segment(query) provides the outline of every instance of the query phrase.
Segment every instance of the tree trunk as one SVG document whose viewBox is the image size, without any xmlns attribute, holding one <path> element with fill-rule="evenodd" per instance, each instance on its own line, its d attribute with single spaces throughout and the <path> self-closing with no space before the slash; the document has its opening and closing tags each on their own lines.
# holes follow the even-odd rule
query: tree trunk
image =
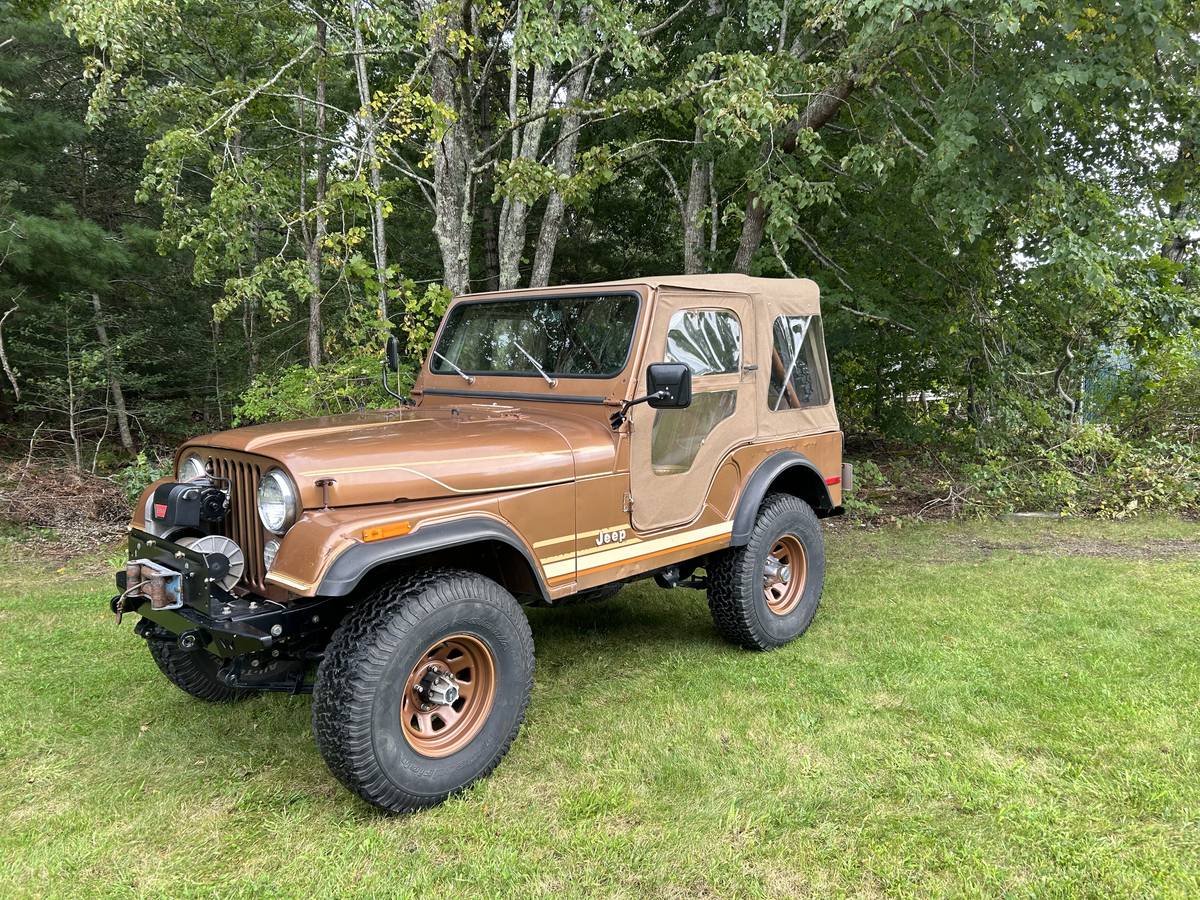
<svg viewBox="0 0 1200 900">
<path fill-rule="evenodd" d="M 495 185 L 492 169 L 485 169 L 481 176 L 479 188 L 480 218 L 483 232 L 484 270 L 487 290 L 492 291 L 498 290 L 500 285 L 500 255 L 499 257 L 497 211 L 493 196 Z M 481 87 L 480 111 L 480 141 L 483 146 L 488 146 L 493 142 L 492 93 L 490 80 Z"/>
<path fill-rule="evenodd" d="M 480 214 L 483 231 L 485 277 L 487 290 L 491 291 L 500 290 L 500 256 L 497 232 L 498 227 L 496 205 L 492 198 L 494 183 L 492 179 L 485 175 L 480 186 L 481 196 L 480 202 L 481 206 Z"/>
<path fill-rule="evenodd" d="M 360 104 L 357 127 L 361 130 L 362 151 L 367 168 L 368 182 L 371 193 L 371 228 L 377 283 L 377 306 L 380 318 L 386 321 L 388 313 L 388 262 L 383 208 L 381 163 L 378 156 L 376 136 L 377 124 L 372 105 L 372 95 L 367 72 L 365 43 L 361 23 L 361 5 L 357 3 L 353 6 L 352 21 L 354 41 L 354 69 Z"/>
<path fill-rule="evenodd" d="M 789 122 L 785 128 L 785 137 L 780 146 L 781 151 L 789 154 L 795 151 L 799 132 L 805 129 L 818 131 L 833 119 L 856 84 L 855 76 L 851 75 L 829 89 L 819 93 L 811 100 L 798 118 Z M 741 239 L 733 264 L 733 269 L 738 272 L 747 273 L 763 239 L 767 220 L 767 208 L 757 192 L 752 190 L 747 199 Z M 769 161 L 772 150 L 769 146 L 762 150 L 762 159 L 764 164 Z"/>
<path fill-rule="evenodd" d="M 309 300 L 309 317 L 307 339 L 309 365 L 313 368 L 319 367 L 322 360 L 322 311 L 323 289 L 321 267 L 321 253 L 326 234 L 326 215 L 324 206 L 327 192 L 328 156 L 325 141 L 326 119 L 326 87 L 325 58 L 327 42 L 327 25 L 323 18 L 318 17 L 316 24 L 318 51 L 315 92 L 315 134 L 316 174 L 313 203 L 313 229 L 306 248 L 308 275 L 312 291 Z M 308 175 L 302 171 L 300 176 L 303 181 Z"/>
<path fill-rule="evenodd" d="M 704 249 L 705 243 L 705 236 L 702 224 L 702 217 L 709 200 L 709 166 L 707 161 L 700 158 L 700 149 L 703 136 L 702 126 L 697 122 L 693 146 L 693 153 L 686 200 L 683 213 L 683 246 L 684 274 L 702 273 L 705 269 Z"/>
<path fill-rule="evenodd" d="M 522 199 L 514 196 L 505 196 L 501 207 L 499 229 L 499 280 L 501 289 L 511 289 L 520 283 L 520 263 L 526 244 L 526 228 L 531 206 Z M 546 118 L 536 119 L 514 132 L 510 162 L 535 161 L 539 157 Z M 529 106 L 529 115 L 542 115 L 548 108 L 552 86 L 550 66 L 537 66 L 534 71 Z M 519 116 L 516 86 L 517 73 L 514 67 L 510 89 L 509 121 Z"/>
<path fill-rule="evenodd" d="M 562 117 L 558 142 L 555 148 L 553 167 L 556 173 L 563 178 L 570 178 L 575 172 L 582 116 L 569 106 L 583 100 L 588 87 L 589 67 L 582 65 L 582 60 L 576 60 L 574 64 L 577 68 L 568 79 L 564 91 L 564 102 L 569 109 Z M 557 245 L 565 214 L 565 200 L 559 191 L 552 191 L 548 198 L 539 231 L 539 235 L 529 282 L 531 287 L 540 287 L 548 285 Z"/>
<path fill-rule="evenodd" d="M 117 373 L 111 346 L 103 319 L 103 313 L 99 294 L 94 292 L 91 295 L 93 309 L 95 314 L 95 329 L 104 356 L 109 385 L 109 389 L 117 419 L 119 436 L 123 448 L 130 453 L 136 452 L 130 427 L 125 400 L 121 383 Z"/>
<path fill-rule="evenodd" d="M 462 6 L 437 7 L 437 19 L 430 37 L 432 55 L 430 63 L 431 95 L 435 102 L 457 113 L 433 149 L 434 189 L 434 232 L 442 259 L 444 284 L 453 296 L 468 292 L 470 285 L 470 255 L 473 218 L 472 201 L 473 189 L 472 154 L 473 141 L 470 110 L 464 110 L 464 95 L 460 88 L 456 61 L 449 46 L 450 35 L 464 33 L 466 29 Z"/>
<path fill-rule="evenodd" d="M 67 406 L 68 430 L 73 450 L 73 455 L 76 469 L 82 470 L 82 462 L 80 442 L 76 421 L 76 405 L 77 401 L 72 363 L 72 351 L 70 338 L 68 333 L 66 348 L 66 362 Z"/>
</svg>

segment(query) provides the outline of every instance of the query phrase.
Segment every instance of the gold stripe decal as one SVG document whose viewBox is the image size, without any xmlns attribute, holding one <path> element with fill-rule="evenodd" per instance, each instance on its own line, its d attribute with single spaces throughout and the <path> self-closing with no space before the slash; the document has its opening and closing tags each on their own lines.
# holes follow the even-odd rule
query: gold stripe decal
<svg viewBox="0 0 1200 900">
<path fill-rule="evenodd" d="M 298 473 L 302 477 L 310 477 L 330 475 L 360 474 L 400 470 L 411 470 L 411 467 L 417 466 L 462 463 L 463 459 L 456 457 L 449 458 L 406 461 L 402 464 L 392 463 L 367 466 L 315 470 Z M 528 454 L 503 454 L 488 456 L 472 457 L 468 460 L 473 464 L 488 461 L 520 459 L 528 458 Z M 559 451 L 545 451 L 544 455 L 552 455 L 563 456 L 572 454 L 568 449 Z"/>
<path fill-rule="evenodd" d="M 579 572 L 602 568 L 643 557 L 655 555 L 702 541 L 717 539 L 731 534 L 733 522 L 729 521 L 653 539 L 639 541 L 625 545 L 590 553 L 580 557 L 580 563 L 586 558 L 586 567 Z M 560 562 L 543 563 L 543 570 L 548 578 L 558 578 L 575 572 L 576 560 L 568 559 Z"/>
</svg>

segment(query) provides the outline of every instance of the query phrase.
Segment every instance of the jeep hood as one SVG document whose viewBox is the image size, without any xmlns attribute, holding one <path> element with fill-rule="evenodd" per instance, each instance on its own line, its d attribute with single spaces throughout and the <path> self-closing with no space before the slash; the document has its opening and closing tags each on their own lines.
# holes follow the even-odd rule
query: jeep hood
<svg viewBox="0 0 1200 900">
<path fill-rule="evenodd" d="M 611 471 L 612 439 L 601 425 L 572 416 L 568 427 L 556 427 L 553 419 L 504 408 L 499 412 L 477 411 L 453 412 L 446 408 L 387 410 L 241 428 L 193 439 L 184 447 L 265 457 L 282 465 L 295 478 L 305 509 L 325 505 L 324 490 L 315 482 L 330 479 L 328 505 L 341 506 L 473 495 L 571 481 L 576 477 L 576 453 L 580 450 L 590 472 L 605 460 Z"/>
</svg>

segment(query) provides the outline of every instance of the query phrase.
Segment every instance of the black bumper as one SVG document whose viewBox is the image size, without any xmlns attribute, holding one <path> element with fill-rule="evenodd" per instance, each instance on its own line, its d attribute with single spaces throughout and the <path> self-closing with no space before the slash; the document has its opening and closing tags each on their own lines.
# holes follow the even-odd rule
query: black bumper
<svg viewBox="0 0 1200 900">
<path fill-rule="evenodd" d="M 142 571 L 161 573 L 162 578 L 145 577 L 130 588 L 128 573 L 136 568 L 116 573 L 117 595 L 109 602 L 113 612 L 136 613 L 155 627 L 146 627 L 139 623 L 138 633 L 149 639 L 175 640 L 187 649 L 205 649 L 219 657 L 232 658 L 331 630 L 346 609 L 343 598 L 312 598 L 283 604 L 252 594 L 234 596 L 213 583 L 202 554 L 134 528 L 129 536 L 129 558 L 132 566 L 141 560 L 151 564 Z"/>
</svg>

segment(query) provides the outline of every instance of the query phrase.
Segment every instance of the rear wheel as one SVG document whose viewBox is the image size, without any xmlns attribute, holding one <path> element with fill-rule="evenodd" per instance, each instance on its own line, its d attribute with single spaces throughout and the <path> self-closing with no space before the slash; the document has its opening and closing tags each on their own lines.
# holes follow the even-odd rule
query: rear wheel
<svg viewBox="0 0 1200 900">
<path fill-rule="evenodd" d="M 336 778 L 366 801 L 388 812 L 406 812 L 434 805 L 490 773 L 507 752 L 520 727 L 531 692 L 534 660 L 532 637 L 525 616 L 512 596 L 498 584 L 473 572 L 443 569 L 417 573 L 377 588 L 346 616 L 331 640 L 318 670 L 313 699 L 313 729 L 319 750 Z"/>
<path fill-rule="evenodd" d="M 823 588 L 825 561 L 823 538 L 820 523 L 812 509 L 803 501 L 791 495 L 773 494 L 764 499 L 747 545 L 719 553 L 708 565 L 708 601 L 717 630 L 728 640 L 748 649 L 767 650 L 778 647 L 801 635 L 808 628 L 819 605 Z"/>
<path fill-rule="evenodd" d="M 177 687 L 194 697 L 211 702 L 225 702 L 243 699 L 251 695 L 254 691 L 227 685 L 218 675 L 223 661 L 203 650 L 184 650 L 172 641 L 151 640 L 146 643 L 152 656 L 160 671 Z"/>
</svg>

